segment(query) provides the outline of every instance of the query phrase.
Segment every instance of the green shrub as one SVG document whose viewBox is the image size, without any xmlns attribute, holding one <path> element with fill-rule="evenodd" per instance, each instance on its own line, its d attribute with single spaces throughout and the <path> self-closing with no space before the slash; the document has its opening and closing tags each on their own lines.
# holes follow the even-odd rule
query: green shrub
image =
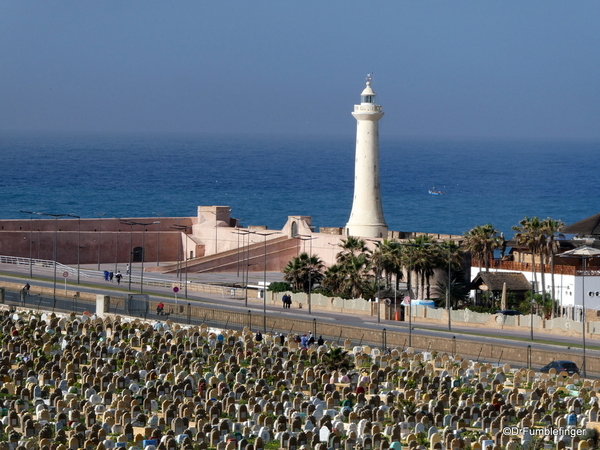
<svg viewBox="0 0 600 450">
<path fill-rule="evenodd" d="M 285 282 L 271 282 L 267 290 L 278 293 L 282 292 L 286 292 L 291 290 L 291 287 L 289 283 Z"/>
</svg>

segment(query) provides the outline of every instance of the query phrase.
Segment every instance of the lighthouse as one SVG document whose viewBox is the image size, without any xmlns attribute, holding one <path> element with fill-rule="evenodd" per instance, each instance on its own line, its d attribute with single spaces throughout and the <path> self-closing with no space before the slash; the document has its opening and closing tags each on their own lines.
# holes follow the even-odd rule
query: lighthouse
<svg viewBox="0 0 600 450">
<path fill-rule="evenodd" d="M 388 228 L 384 218 L 381 198 L 379 168 L 379 121 L 384 115 L 381 106 L 376 104 L 376 96 L 371 86 L 372 79 L 370 74 L 367 78 L 366 86 L 361 95 L 361 104 L 355 105 L 352 114 L 357 121 L 354 190 L 353 202 L 350 217 L 345 229 L 346 235 L 360 237 L 387 238 Z"/>
</svg>

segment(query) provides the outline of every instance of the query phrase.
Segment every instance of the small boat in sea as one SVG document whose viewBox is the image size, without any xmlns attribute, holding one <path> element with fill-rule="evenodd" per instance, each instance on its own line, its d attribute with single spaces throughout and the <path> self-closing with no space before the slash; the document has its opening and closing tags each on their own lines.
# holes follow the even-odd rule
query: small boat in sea
<svg viewBox="0 0 600 450">
<path fill-rule="evenodd" d="M 434 195 L 444 195 L 444 192 L 440 190 L 436 190 L 436 189 L 434 186 L 433 188 L 429 190 L 429 194 Z"/>
</svg>

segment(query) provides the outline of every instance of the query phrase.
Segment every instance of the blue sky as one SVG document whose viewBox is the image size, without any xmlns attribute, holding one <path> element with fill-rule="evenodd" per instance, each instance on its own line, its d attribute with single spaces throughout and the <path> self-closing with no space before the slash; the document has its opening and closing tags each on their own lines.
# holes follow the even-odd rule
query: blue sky
<svg viewBox="0 0 600 450">
<path fill-rule="evenodd" d="M 352 135 L 356 123 L 349 113 L 359 98 L 367 72 L 374 72 L 374 87 L 387 115 L 381 122 L 381 136 L 583 139 L 600 139 L 600 1 L 401 1 L 362 2 L 333 0 L 321 1 L 194 1 L 180 2 L 136 1 L 0 1 L 0 130 L 39 130 L 121 132 L 203 132 L 318 135 L 327 134 Z"/>
</svg>

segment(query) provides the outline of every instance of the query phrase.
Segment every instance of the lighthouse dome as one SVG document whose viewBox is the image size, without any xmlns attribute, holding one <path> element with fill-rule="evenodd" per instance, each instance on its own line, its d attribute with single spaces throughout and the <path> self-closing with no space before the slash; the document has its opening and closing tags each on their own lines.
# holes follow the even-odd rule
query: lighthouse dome
<svg viewBox="0 0 600 450">
<path fill-rule="evenodd" d="M 369 103 L 374 104 L 375 102 L 375 93 L 371 87 L 371 82 L 367 81 L 365 89 L 362 91 L 361 96 L 361 103 Z"/>
<path fill-rule="evenodd" d="M 368 81 L 364 90 L 362 91 L 361 96 L 374 96 L 375 94 L 375 93 L 371 87 L 370 82 L 371 81 Z"/>
</svg>

